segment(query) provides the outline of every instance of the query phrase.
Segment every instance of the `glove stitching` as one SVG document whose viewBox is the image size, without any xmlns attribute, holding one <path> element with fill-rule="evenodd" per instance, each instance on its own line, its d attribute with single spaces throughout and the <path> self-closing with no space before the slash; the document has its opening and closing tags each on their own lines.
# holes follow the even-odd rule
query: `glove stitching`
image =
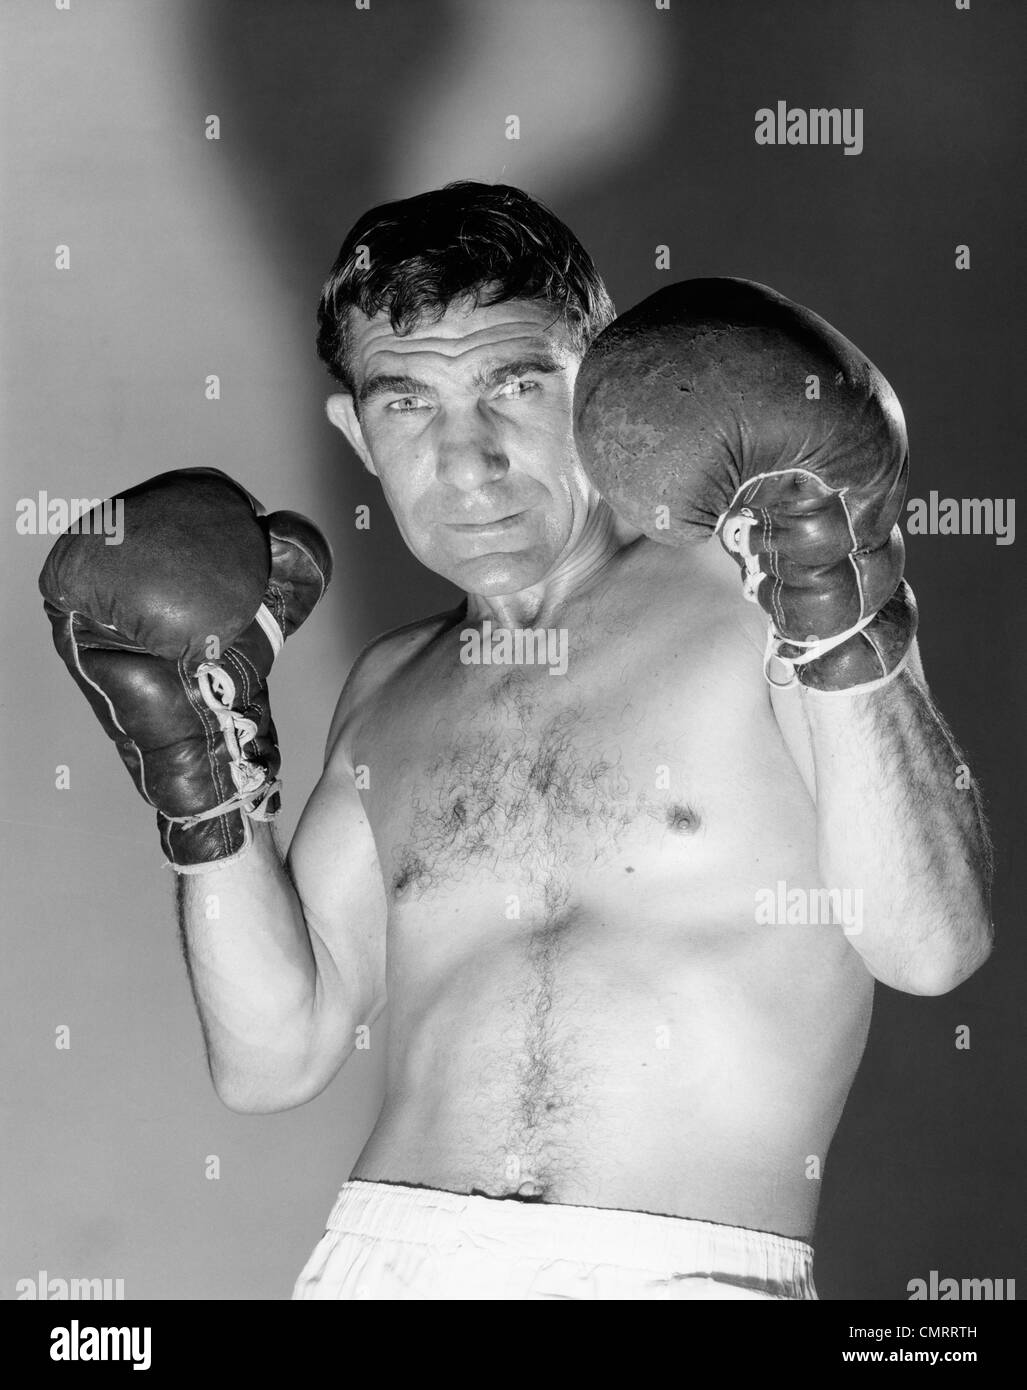
<svg viewBox="0 0 1027 1390">
<path fill-rule="evenodd" d="M 208 758 L 212 771 L 212 775 L 218 790 L 218 798 L 219 802 L 225 799 L 225 789 L 220 768 L 216 760 L 215 740 L 220 734 L 220 727 L 216 725 L 211 712 L 205 706 L 203 712 L 208 749 Z M 220 816 L 214 822 L 221 837 L 222 848 L 230 853 L 232 848 L 230 836 L 225 816 Z"/>
<path fill-rule="evenodd" d="M 839 500 L 843 510 L 851 542 L 850 553 L 855 553 L 859 548 L 858 539 L 856 535 L 852 516 L 847 499 L 849 489 L 845 487 L 837 491 L 836 495 Z"/>
<path fill-rule="evenodd" d="M 847 500 L 848 488 L 843 488 L 836 494 L 842 509 L 850 539 L 850 546 L 847 557 L 855 579 L 855 585 L 858 602 L 858 616 L 861 620 L 866 615 L 867 603 L 863 575 L 856 558 L 859 551 L 859 543 L 854 529 L 853 520 Z"/>
<path fill-rule="evenodd" d="M 763 533 L 764 547 L 770 561 L 771 571 L 775 581 L 772 590 L 772 604 L 776 622 L 779 628 L 783 626 L 784 620 L 783 606 L 781 600 L 784 584 L 779 565 L 779 555 L 773 544 L 773 522 L 768 510 L 763 511 Z"/>
<path fill-rule="evenodd" d="M 233 669 L 238 678 L 238 683 L 242 688 L 242 709 L 257 709 L 256 696 L 262 684 L 261 674 L 256 666 L 245 653 L 231 646 L 223 653 L 222 662 Z M 269 787 L 272 779 L 272 774 L 259 757 L 253 756 L 247 759 L 265 772 L 265 787 Z M 241 805 L 236 813 L 240 816 L 244 837 L 248 834 L 247 818 L 251 813 Z"/>
<path fill-rule="evenodd" d="M 73 654 L 75 667 L 82 679 L 102 696 L 107 705 L 112 725 L 127 738 L 127 731 L 117 717 L 114 705 L 108 693 L 91 678 L 82 666 L 80 656 L 81 650 L 74 629 L 75 618 L 82 615 L 73 610 L 66 617 L 70 649 Z M 156 804 L 147 789 L 143 756 L 137 742 L 133 739 L 129 741 L 133 749 L 137 763 L 139 791 L 145 800 L 156 809 Z"/>
<path fill-rule="evenodd" d="M 866 614 L 866 597 L 863 585 L 863 577 L 855 555 L 851 551 L 847 558 L 853 575 L 858 605 L 858 619 L 862 619 Z"/>
<path fill-rule="evenodd" d="M 238 815 L 243 832 L 244 845 L 246 840 L 246 827 L 245 816 L 241 809 L 216 817 L 217 822 L 222 834 L 223 844 L 230 853 L 235 852 L 228 815 Z M 230 647 L 223 654 L 223 661 L 232 665 L 240 676 L 243 687 L 243 697 L 244 707 L 249 704 L 249 689 L 246 672 L 241 667 L 236 650 Z M 221 780 L 219 775 L 219 800 L 225 800 L 226 784 Z M 233 792 L 235 787 L 233 778 L 232 782 Z M 219 725 L 218 730 L 219 737 L 221 732 Z"/>
<path fill-rule="evenodd" d="M 120 732 L 127 733 L 117 718 L 113 703 L 105 690 L 92 680 L 81 665 L 79 644 L 75 634 L 74 626 L 75 618 L 80 615 L 75 610 L 67 616 L 68 632 L 70 639 L 70 647 L 74 655 L 76 668 L 84 681 L 86 682 L 101 695 L 107 704 L 112 722 Z"/>
<path fill-rule="evenodd" d="M 233 648 L 231 653 L 239 668 L 245 689 L 244 699 L 247 706 L 256 704 L 255 691 L 259 690 L 261 683 L 261 675 L 255 664 L 243 652 Z"/>
<path fill-rule="evenodd" d="M 223 663 L 232 666 L 238 679 L 238 683 L 242 688 L 241 692 L 242 698 L 242 708 L 246 709 L 252 704 L 248 671 L 243 664 L 240 653 L 234 648 L 228 648 L 223 654 Z"/>
<path fill-rule="evenodd" d="M 880 643 L 876 640 L 875 636 L 867 632 L 862 634 L 866 639 L 870 646 L 877 661 L 880 671 L 880 676 L 884 676 L 888 674 L 887 666 Z"/>
<path fill-rule="evenodd" d="M 217 788 L 218 803 L 226 799 L 220 768 L 217 762 L 215 750 L 215 732 L 220 736 L 220 729 L 206 705 L 196 699 L 192 680 L 181 658 L 178 662 L 180 680 L 191 702 L 199 714 L 203 728 L 207 751 L 208 764 L 212 780 Z M 224 817 L 219 817 L 216 823 L 221 839 L 223 849 L 230 851 L 231 845 Z"/>
</svg>

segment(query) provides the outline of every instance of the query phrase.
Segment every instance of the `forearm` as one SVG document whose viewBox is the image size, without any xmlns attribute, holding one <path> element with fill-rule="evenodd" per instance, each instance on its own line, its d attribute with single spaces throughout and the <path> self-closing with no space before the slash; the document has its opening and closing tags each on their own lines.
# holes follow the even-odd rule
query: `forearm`
<svg viewBox="0 0 1027 1390">
<path fill-rule="evenodd" d="M 253 822 L 254 844 L 241 860 L 210 871 L 179 875 L 179 919 L 192 988 L 202 1026 L 212 1078 L 220 1097 L 233 1108 L 245 1110 L 280 1110 L 308 1099 L 326 1085 L 341 1061 L 340 1041 L 346 1034 L 344 996 L 334 963 L 319 937 L 307 928 L 300 899 L 283 864 L 268 823 Z"/>
<path fill-rule="evenodd" d="M 990 950 L 990 848 L 978 792 L 964 770 L 965 761 L 919 680 L 907 669 L 880 690 L 863 694 L 822 696 L 807 691 L 803 702 L 813 753 L 817 800 L 819 864 L 824 885 L 858 891 L 862 909 L 859 926 L 847 936 L 876 978 L 891 986 L 914 993 L 941 993 L 961 982 L 981 964 Z"/>
</svg>

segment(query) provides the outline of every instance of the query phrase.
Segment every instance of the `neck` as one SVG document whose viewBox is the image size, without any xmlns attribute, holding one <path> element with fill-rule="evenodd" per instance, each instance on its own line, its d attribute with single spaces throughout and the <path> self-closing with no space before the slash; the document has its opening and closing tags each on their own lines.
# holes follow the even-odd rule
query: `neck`
<svg viewBox="0 0 1027 1390">
<path fill-rule="evenodd" d="M 625 544 L 617 523 L 605 500 L 598 499 L 590 509 L 580 533 L 572 537 L 548 574 L 536 584 L 513 594 L 486 596 L 467 594 L 466 618 L 472 623 L 491 618 L 494 625 L 510 628 L 548 625 L 569 597 L 583 591 Z"/>
</svg>

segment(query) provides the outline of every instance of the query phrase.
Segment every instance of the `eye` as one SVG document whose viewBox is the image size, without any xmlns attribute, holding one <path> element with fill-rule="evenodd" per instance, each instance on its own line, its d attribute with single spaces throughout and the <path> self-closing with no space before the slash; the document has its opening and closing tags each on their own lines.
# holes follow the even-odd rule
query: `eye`
<svg viewBox="0 0 1027 1390">
<path fill-rule="evenodd" d="M 528 379 L 513 377 L 506 380 L 499 388 L 496 393 L 497 396 L 514 399 L 534 392 L 540 389 L 539 382 Z"/>
<path fill-rule="evenodd" d="M 385 407 L 387 411 L 394 413 L 407 413 L 428 407 L 428 403 L 422 398 L 414 396 L 406 396 L 390 402 Z"/>
</svg>

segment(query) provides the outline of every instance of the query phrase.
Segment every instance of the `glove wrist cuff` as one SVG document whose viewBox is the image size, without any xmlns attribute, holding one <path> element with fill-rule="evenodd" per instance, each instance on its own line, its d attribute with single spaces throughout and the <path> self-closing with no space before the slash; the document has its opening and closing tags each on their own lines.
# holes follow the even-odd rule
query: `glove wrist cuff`
<svg viewBox="0 0 1027 1390">
<path fill-rule="evenodd" d="M 803 641 L 784 637 L 770 623 L 764 657 L 764 674 L 768 684 L 789 686 L 801 680 L 801 668 L 820 659 L 862 632 L 876 620 L 877 614 L 873 613 L 841 632 L 826 638 Z M 789 669 L 789 678 L 782 683 L 774 680 L 771 675 L 771 664 L 775 661 Z M 785 654 L 784 648 L 797 649 L 797 655 Z"/>
<path fill-rule="evenodd" d="M 281 779 L 269 779 L 255 791 L 240 794 L 213 808 L 190 816 L 168 816 L 159 812 L 158 823 L 168 867 L 178 873 L 197 873 L 216 869 L 237 861 L 248 851 L 253 839 L 252 822 L 273 822 L 281 810 Z"/>
<path fill-rule="evenodd" d="M 823 688 L 802 684 L 803 694 L 812 697 L 816 700 L 841 698 L 868 695 L 892 683 L 907 667 L 911 653 L 911 647 L 893 669 L 882 677 L 852 686 L 837 688 Z"/>
<path fill-rule="evenodd" d="M 877 611 L 846 630 L 824 639 L 801 640 L 784 638 L 771 623 L 764 658 L 764 677 L 773 688 L 783 689 L 799 684 L 817 694 L 867 693 L 880 688 L 898 675 L 909 659 L 917 629 L 917 608 L 915 598 L 908 584 L 903 581 L 889 600 Z M 786 678 L 777 678 L 782 669 Z"/>
<path fill-rule="evenodd" d="M 198 859 L 194 862 L 177 862 L 169 856 L 169 848 L 162 834 L 166 857 L 164 865 L 178 875 L 191 875 L 209 872 L 215 872 L 240 862 L 251 852 L 253 841 L 252 829 L 243 822 L 241 844 L 222 856 L 212 859 Z"/>
<path fill-rule="evenodd" d="M 282 786 L 281 779 L 266 782 L 255 791 L 241 792 L 236 796 L 212 808 L 191 815 L 171 816 L 161 813 L 162 821 L 181 826 L 184 831 L 202 823 L 237 811 L 255 820 L 271 820 L 277 817 L 279 809 L 277 798 Z M 276 799 L 275 807 L 271 807 L 270 802 L 273 795 Z"/>
</svg>

